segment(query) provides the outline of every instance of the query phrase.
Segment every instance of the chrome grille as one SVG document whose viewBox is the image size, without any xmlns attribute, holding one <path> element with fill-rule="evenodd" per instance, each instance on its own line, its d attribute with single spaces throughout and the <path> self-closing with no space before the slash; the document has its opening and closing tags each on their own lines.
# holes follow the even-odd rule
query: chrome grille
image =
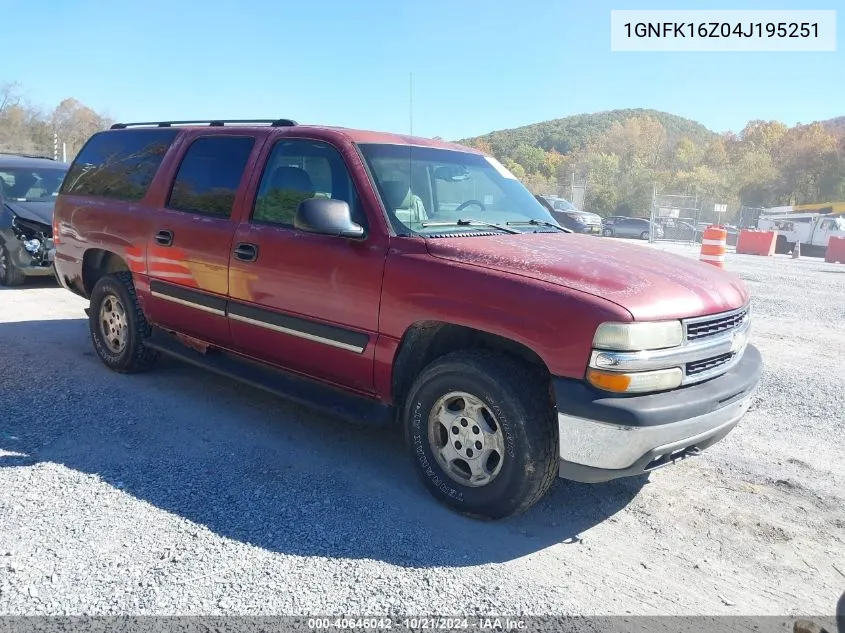
<svg viewBox="0 0 845 633">
<path fill-rule="evenodd" d="M 744 308 L 737 311 L 725 314 L 693 319 L 686 322 L 686 332 L 687 340 L 696 340 L 711 336 L 734 329 L 741 325 L 746 320 L 748 313 L 748 309 Z"/>
<path fill-rule="evenodd" d="M 686 376 L 694 376 L 718 367 L 730 361 L 735 356 L 731 353 L 725 353 L 716 356 L 698 361 L 690 362 L 686 364 Z"/>
</svg>

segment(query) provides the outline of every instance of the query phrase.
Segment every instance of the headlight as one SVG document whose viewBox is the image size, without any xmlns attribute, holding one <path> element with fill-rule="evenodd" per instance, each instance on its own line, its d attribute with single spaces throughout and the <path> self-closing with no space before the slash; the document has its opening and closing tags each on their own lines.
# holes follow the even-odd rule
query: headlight
<svg viewBox="0 0 845 633">
<path fill-rule="evenodd" d="M 682 344 L 684 336 L 683 327 L 680 321 L 660 321 L 658 322 L 624 323 L 607 322 L 600 325 L 594 335 L 593 348 L 617 351 L 630 351 L 653 350 L 674 347 Z"/>
</svg>

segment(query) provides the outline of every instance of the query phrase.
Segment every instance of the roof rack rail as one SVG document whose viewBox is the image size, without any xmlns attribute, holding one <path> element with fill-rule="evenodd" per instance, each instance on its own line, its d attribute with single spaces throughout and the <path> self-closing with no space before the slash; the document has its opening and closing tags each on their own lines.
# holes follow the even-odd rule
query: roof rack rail
<svg viewBox="0 0 845 633">
<path fill-rule="evenodd" d="M 267 124 L 273 127 L 289 127 L 299 125 L 296 121 L 289 119 L 246 119 L 226 120 L 218 119 L 216 120 L 198 120 L 176 121 L 143 122 L 123 123 L 116 123 L 112 125 L 110 129 L 125 129 L 129 127 L 156 126 L 154 127 L 167 127 L 183 125 L 193 125 L 206 124 L 212 127 L 218 127 L 235 124 L 247 125 L 254 124 Z"/>
<path fill-rule="evenodd" d="M 8 151 L 4 151 L 0 150 L 0 155 L 15 156 L 26 158 L 40 159 L 51 160 L 57 160 L 52 156 L 44 154 L 36 154 L 17 152 Z"/>
</svg>

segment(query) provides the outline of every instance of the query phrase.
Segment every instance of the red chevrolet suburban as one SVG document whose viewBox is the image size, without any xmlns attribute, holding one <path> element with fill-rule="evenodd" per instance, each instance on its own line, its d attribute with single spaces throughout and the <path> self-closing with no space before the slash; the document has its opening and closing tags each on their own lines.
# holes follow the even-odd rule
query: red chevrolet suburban
<svg viewBox="0 0 845 633">
<path fill-rule="evenodd" d="M 761 378 L 762 362 L 758 350 L 748 343 L 750 299 L 742 280 L 718 268 L 623 241 L 573 233 L 561 227 L 527 189 L 493 157 L 462 146 L 407 136 L 279 121 L 221 121 L 118 124 L 91 137 L 71 165 L 57 201 L 53 228 L 56 274 L 64 287 L 90 300 L 89 325 L 95 351 L 106 367 L 119 372 L 145 371 L 163 353 L 364 424 L 402 424 L 415 468 L 430 492 L 446 506 L 470 516 L 496 519 L 527 510 L 545 494 L 556 476 L 588 483 L 639 475 L 698 453 L 727 435 L 747 411 Z"/>
</svg>

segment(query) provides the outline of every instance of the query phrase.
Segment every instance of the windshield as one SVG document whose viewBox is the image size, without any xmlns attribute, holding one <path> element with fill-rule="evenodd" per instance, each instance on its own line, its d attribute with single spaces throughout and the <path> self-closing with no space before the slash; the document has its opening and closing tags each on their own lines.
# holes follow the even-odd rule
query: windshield
<svg viewBox="0 0 845 633">
<path fill-rule="evenodd" d="M 555 199 L 554 202 L 554 208 L 557 210 L 579 212 L 579 211 L 573 204 L 568 201 L 564 199 Z"/>
<path fill-rule="evenodd" d="M 400 234 L 412 233 L 421 235 L 457 231 L 489 231 L 491 227 L 473 226 L 442 226 L 460 220 L 472 220 L 485 223 L 504 225 L 509 222 L 523 223 L 531 220 L 557 224 L 550 214 L 522 184 L 515 176 L 493 158 L 473 153 L 442 149 L 381 144 L 361 144 L 360 148 L 396 232 Z M 525 226 L 526 230 L 537 230 L 535 226 Z"/>
<path fill-rule="evenodd" d="M 0 167 L 0 197 L 6 200 L 21 202 L 44 201 L 51 201 L 56 197 L 67 169 L 46 168 Z"/>
</svg>

